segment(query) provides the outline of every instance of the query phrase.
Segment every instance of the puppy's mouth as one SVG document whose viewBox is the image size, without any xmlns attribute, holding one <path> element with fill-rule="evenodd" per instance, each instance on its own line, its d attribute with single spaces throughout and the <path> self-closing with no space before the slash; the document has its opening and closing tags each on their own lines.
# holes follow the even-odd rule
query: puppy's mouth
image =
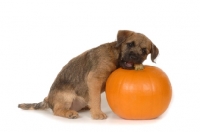
<svg viewBox="0 0 200 132">
<path fill-rule="evenodd" d="M 137 54 L 129 53 L 127 54 L 126 54 L 122 57 L 120 59 L 120 63 L 119 61 L 120 67 L 122 67 L 124 69 L 130 69 L 130 70 L 135 68 L 135 66 L 134 68 L 135 64 L 142 64 L 143 60 L 144 61 L 143 57 Z"/>
<path fill-rule="evenodd" d="M 128 61 L 123 61 L 123 59 L 120 63 L 120 66 L 125 69 L 134 69 L 134 62 Z"/>
<path fill-rule="evenodd" d="M 124 65 L 128 68 L 133 68 L 134 64 L 133 62 L 124 62 Z"/>
</svg>

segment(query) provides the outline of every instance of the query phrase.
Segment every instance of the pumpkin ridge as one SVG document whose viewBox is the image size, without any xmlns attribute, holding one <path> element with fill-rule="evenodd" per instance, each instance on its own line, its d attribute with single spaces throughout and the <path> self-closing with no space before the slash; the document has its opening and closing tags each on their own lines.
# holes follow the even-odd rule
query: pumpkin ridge
<svg viewBox="0 0 200 132">
<path fill-rule="evenodd" d="M 149 72 L 147 72 L 147 75 L 150 81 L 151 87 L 151 92 L 153 99 L 152 100 L 152 104 L 150 104 L 154 106 L 155 102 L 155 96 L 154 91 L 155 93 L 155 88 L 152 82 L 151 75 L 150 77 Z M 149 107 L 151 108 L 151 113 L 150 111 L 152 117 L 153 111 L 153 107 Z"/>
</svg>

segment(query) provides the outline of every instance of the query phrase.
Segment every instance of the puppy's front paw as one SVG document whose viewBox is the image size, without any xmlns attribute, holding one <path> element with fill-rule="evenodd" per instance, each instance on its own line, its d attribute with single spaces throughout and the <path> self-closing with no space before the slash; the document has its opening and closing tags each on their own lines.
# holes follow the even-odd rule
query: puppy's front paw
<svg viewBox="0 0 200 132">
<path fill-rule="evenodd" d="M 107 118 L 107 115 L 104 113 L 100 111 L 98 112 L 91 112 L 91 115 L 93 119 L 98 120 L 102 120 Z"/>
<path fill-rule="evenodd" d="M 76 111 L 70 110 L 68 111 L 67 111 L 65 116 L 70 119 L 75 119 L 79 117 L 78 113 Z"/>
<path fill-rule="evenodd" d="M 135 70 L 143 70 L 144 68 L 143 64 L 135 64 L 134 67 Z"/>
</svg>

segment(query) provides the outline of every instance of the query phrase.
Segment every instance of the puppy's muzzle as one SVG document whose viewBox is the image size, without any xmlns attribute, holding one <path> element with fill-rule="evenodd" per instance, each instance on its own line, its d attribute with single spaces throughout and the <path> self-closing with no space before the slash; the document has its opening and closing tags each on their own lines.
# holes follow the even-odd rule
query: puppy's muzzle
<svg viewBox="0 0 200 132">
<path fill-rule="evenodd" d="M 141 55 L 138 54 L 133 52 L 131 52 L 125 55 L 125 56 L 121 58 L 120 66 L 125 69 L 134 69 L 134 64 L 141 64 L 143 61 L 143 57 L 142 59 Z"/>
<path fill-rule="evenodd" d="M 138 61 L 139 59 L 139 55 L 131 52 L 129 55 L 129 59 L 131 60 Z"/>
</svg>

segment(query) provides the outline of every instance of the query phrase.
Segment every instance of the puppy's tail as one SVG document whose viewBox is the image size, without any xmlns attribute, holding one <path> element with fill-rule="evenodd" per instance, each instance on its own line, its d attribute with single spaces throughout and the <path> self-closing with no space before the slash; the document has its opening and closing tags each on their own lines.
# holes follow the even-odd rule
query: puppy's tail
<svg viewBox="0 0 200 132">
<path fill-rule="evenodd" d="M 18 108 L 20 108 L 26 110 L 34 110 L 45 109 L 49 108 L 48 101 L 47 97 L 46 97 L 43 102 L 35 103 L 28 103 L 18 104 Z"/>
</svg>

